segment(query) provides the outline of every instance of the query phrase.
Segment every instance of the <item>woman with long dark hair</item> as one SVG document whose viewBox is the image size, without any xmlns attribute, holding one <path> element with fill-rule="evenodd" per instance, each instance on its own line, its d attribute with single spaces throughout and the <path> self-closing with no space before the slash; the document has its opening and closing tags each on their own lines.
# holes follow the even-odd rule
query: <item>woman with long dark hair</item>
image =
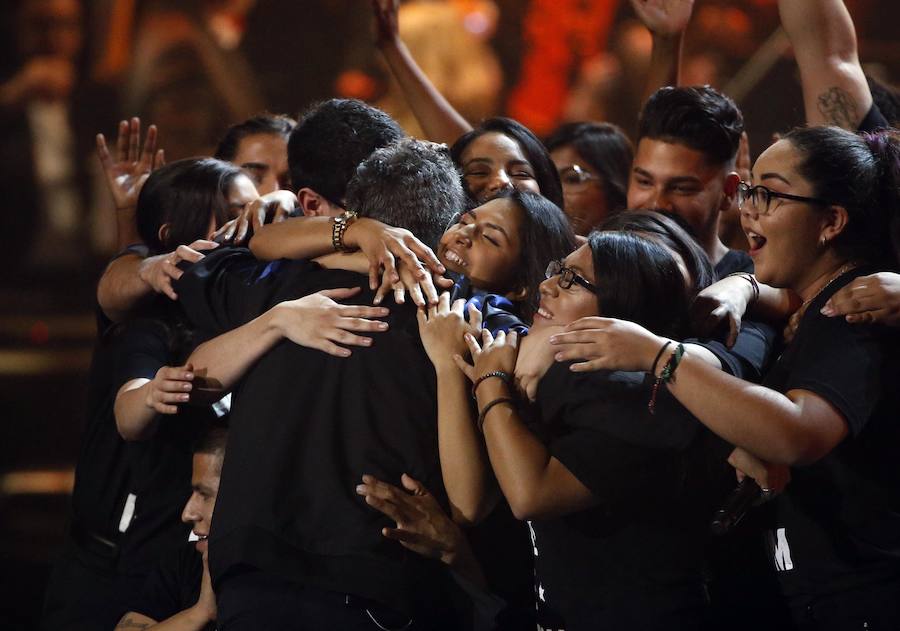
<svg viewBox="0 0 900 631">
<path fill-rule="evenodd" d="M 711 369 L 674 341 L 614 320 L 598 319 L 575 324 L 579 331 L 558 336 L 559 359 L 588 358 L 591 368 L 647 370 L 706 426 L 745 452 L 739 466 L 767 491 L 775 472 L 790 466 L 791 481 L 774 502 L 774 519 L 768 543 L 786 601 L 800 629 L 896 628 L 900 623 L 900 542 L 900 481 L 895 464 L 900 438 L 896 421 L 899 398 L 893 383 L 898 373 L 896 331 L 867 324 L 854 324 L 821 313 L 830 296 L 858 277 L 897 268 L 895 242 L 900 195 L 900 141 L 895 130 L 859 136 L 835 127 L 796 129 L 761 154 L 753 169 L 753 183 L 740 184 L 741 221 L 749 241 L 759 283 L 794 291 L 803 301 L 787 326 L 787 347 L 759 387 Z M 755 289 L 756 279 L 749 279 L 747 292 L 765 297 L 769 288 Z"/>
</svg>

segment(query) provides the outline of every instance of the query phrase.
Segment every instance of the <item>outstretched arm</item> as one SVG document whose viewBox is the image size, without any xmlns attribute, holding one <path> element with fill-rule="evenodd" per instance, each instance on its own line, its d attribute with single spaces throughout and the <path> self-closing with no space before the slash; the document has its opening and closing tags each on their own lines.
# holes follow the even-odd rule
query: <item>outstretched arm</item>
<svg viewBox="0 0 900 631">
<path fill-rule="evenodd" d="M 407 100 L 411 109 L 429 140 L 451 145 L 461 136 L 472 129 L 472 125 L 465 120 L 436 88 L 416 63 L 408 49 L 399 36 L 398 21 L 398 10 L 399 0 L 372 0 L 373 9 L 375 14 L 377 34 L 376 42 Z"/>
<path fill-rule="evenodd" d="M 807 123 L 811 125 L 835 125 L 855 132 L 872 105 L 872 96 L 858 59 L 857 42 L 853 21 L 842 0 L 779 0 L 779 10 L 783 27 L 791 41 L 800 72 Z"/>
<path fill-rule="evenodd" d="M 684 34 L 692 13 L 693 0 L 631 0 L 632 7 L 639 18 L 652 34 L 652 47 L 650 67 L 643 97 L 644 101 L 662 86 L 678 86 Z"/>
<path fill-rule="evenodd" d="M 232 389 L 234 385 L 253 364 L 280 341 L 286 339 L 303 346 L 314 348 L 338 357 L 348 357 L 352 351 L 339 344 L 370 346 L 372 339 L 355 333 L 386 331 L 388 323 L 367 319 L 387 316 L 389 312 L 387 308 L 338 304 L 335 300 L 348 298 L 359 292 L 358 288 L 324 290 L 296 300 L 282 302 L 248 323 L 199 345 L 187 359 L 195 368 L 198 395 L 202 395 L 201 403 L 215 401 Z"/>
</svg>

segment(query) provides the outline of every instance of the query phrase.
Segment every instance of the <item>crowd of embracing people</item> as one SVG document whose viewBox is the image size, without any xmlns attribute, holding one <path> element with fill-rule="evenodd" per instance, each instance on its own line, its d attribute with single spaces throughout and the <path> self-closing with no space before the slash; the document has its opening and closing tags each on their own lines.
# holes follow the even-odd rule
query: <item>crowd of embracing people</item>
<svg viewBox="0 0 900 631">
<path fill-rule="evenodd" d="M 634 138 L 605 122 L 567 122 L 543 141 L 515 120 L 496 116 L 472 126 L 431 86 L 397 35 L 396 1 L 373 0 L 379 46 L 429 140 L 409 138 L 388 114 L 357 100 L 335 99 L 315 104 L 297 119 L 265 113 L 232 126 L 214 155 L 165 163 L 156 128 L 134 119 L 120 123 L 114 148 L 98 135 L 98 154 L 117 208 L 120 249 L 98 284 L 98 333 L 67 541 L 47 588 L 42 622 L 47 629 L 600 629 L 673 630 L 715 629 L 894 630 L 900 628 L 900 391 L 896 386 L 900 316 L 900 139 L 891 102 L 876 100 L 858 62 L 853 22 L 841 0 L 779 0 L 779 10 L 798 63 L 808 125 L 777 136 L 751 166 L 741 112 L 728 96 L 708 86 L 678 86 L 680 39 L 691 14 L 691 1 L 633 0 L 635 10 L 654 36 L 653 66 Z"/>
</svg>

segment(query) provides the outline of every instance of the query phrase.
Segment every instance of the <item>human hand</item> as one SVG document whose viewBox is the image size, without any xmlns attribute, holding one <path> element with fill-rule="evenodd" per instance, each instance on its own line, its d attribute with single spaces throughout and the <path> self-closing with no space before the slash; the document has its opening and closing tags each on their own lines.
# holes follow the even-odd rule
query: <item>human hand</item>
<svg viewBox="0 0 900 631">
<path fill-rule="evenodd" d="M 461 547 L 467 545 L 460 529 L 441 508 L 435 499 L 422 484 L 405 473 L 401 478 L 403 489 L 381 481 L 370 475 L 362 475 L 362 483 L 356 487 L 357 493 L 365 498 L 367 504 L 396 522 L 396 528 L 383 528 L 382 535 L 397 541 L 406 548 L 426 557 L 437 559 L 453 567 Z"/>
<path fill-rule="evenodd" d="M 826 303 L 820 312 L 828 317 L 844 316 L 848 323 L 877 323 L 893 326 L 900 326 L 900 274 L 889 272 L 880 272 L 872 275 L 856 278 L 836 292 Z"/>
<path fill-rule="evenodd" d="M 740 331 L 742 319 L 755 296 L 753 285 L 744 276 L 729 276 L 714 283 L 699 293 L 691 306 L 691 318 L 694 331 L 700 337 L 711 337 L 717 329 L 727 324 L 728 332 L 725 343 L 729 348 L 733 346 Z"/>
<path fill-rule="evenodd" d="M 561 324 L 530 329 L 528 336 L 521 340 L 515 368 L 515 381 L 518 388 L 531 402 L 536 399 L 537 389 L 541 379 L 547 371 L 554 363 L 554 356 L 559 349 L 549 343 L 550 337 L 565 330 Z"/>
<path fill-rule="evenodd" d="M 399 23 L 398 19 L 399 5 L 399 0 L 371 0 L 373 10 L 375 19 L 376 31 L 376 45 L 381 46 L 395 41 L 399 36 Z"/>
<path fill-rule="evenodd" d="M 741 481 L 747 475 L 757 482 L 763 492 L 763 500 L 767 499 L 776 494 L 781 493 L 790 481 L 791 477 L 790 468 L 786 465 L 778 465 L 765 462 L 739 447 L 734 449 L 727 459 L 730 465 L 735 468 L 738 480 Z"/>
<path fill-rule="evenodd" d="M 204 240 L 197 240 L 188 245 L 180 245 L 175 251 L 147 258 L 142 261 L 138 271 L 139 277 L 157 293 L 163 293 L 171 299 L 176 301 L 178 297 L 172 286 L 172 282 L 179 279 L 183 273 L 178 267 L 179 263 L 183 261 L 194 263 L 205 257 L 202 251 L 213 249 L 219 246 L 216 242 Z"/>
<path fill-rule="evenodd" d="M 554 359 L 559 362 L 577 359 L 587 360 L 571 365 L 570 370 L 577 372 L 601 370 L 650 371 L 653 366 L 653 361 L 666 339 L 656 335 L 636 323 L 611 318 L 593 317 L 584 317 L 568 325 L 563 333 L 552 335 L 549 343 L 558 349 Z"/>
<path fill-rule="evenodd" d="M 631 0 L 631 4 L 636 14 L 641 21 L 653 34 L 666 37 L 680 34 L 684 32 L 691 17 L 694 1 L 690 0 Z"/>
<path fill-rule="evenodd" d="M 56 100 L 66 99 L 71 93 L 76 79 L 76 70 L 74 64 L 69 60 L 60 56 L 45 56 L 32 57 L 4 86 L 5 97 L 3 101 L 10 105 L 21 107 L 33 99 Z"/>
<path fill-rule="evenodd" d="M 391 282 L 391 274 L 386 270 L 382 270 L 382 279 L 374 298 L 373 303 L 377 305 L 381 303 L 388 292 L 393 292 L 394 299 L 397 304 L 404 304 L 407 290 L 415 306 L 422 308 L 431 305 L 437 304 L 438 298 L 438 287 L 448 288 L 452 285 L 452 281 L 437 274 L 427 272 L 421 275 L 419 268 L 412 269 L 402 261 L 397 261 L 395 274 L 401 279 L 397 282 Z"/>
<path fill-rule="evenodd" d="M 514 331 L 508 334 L 500 331 L 495 338 L 488 329 L 482 329 L 481 341 L 480 345 L 475 336 L 467 332 L 464 337 L 471 354 L 473 363 L 469 365 L 460 354 L 453 356 L 454 361 L 467 377 L 473 383 L 481 376 L 491 372 L 500 371 L 512 374 L 515 368 L 518 352 L 518 335 Z"/>
<path fill-rule="evenodd" d="M 378 291 L 376 298 L 384 295 L 402 281 L 401 275 L 397 269 L 397 261 L 406 266 L 418 282 L 427 284 L 432 282 L 429 272 L 442 275 L 446 270 L 431 249 L 417 238 L 408 230 L 392 227 L 370 218 L 359 218 L 348 225 L 344 235 L 344 245 L 350 249 L 360 249 L 369 261 L 369 272 L 370 288 Z M 453 282 L 442 278 L 431 283 L 447 289 Z M 428 299 L 431 304 L 437 303 L 437 291 Z"/>
<path fill-rule="evenodd" d="M 196 610 L 208 621 L 214 621 L 217 617 L 217 607 L 215 594 L 213 590 L 211 578 L 208 565 L 208 549 L 203 551 L 202 556 L 203 571 L 199 598 L 195 606 Z"/>
<path fill-rule="evenodd" d="M 153 124 L 148 128 L 143 148 L 140 148 L 141 126 L 140 119 L 135 117 L 128 121 L 123 120 L 119 124 L 115 159 L 111 156 L 103 133 L 96 135 L 96 148 L 106 180 L 117 210 L 126 210 L 136 206 L 140 190 L 153 170 L 164 164 L 164 153 L 162 149 L 157 150 L 157 128 Z"/>
<path fill-rule="evenodd" d="M 145 405 L 160 414 L 172 415 L 178 413 L 178 405 L 189 402 L 190 392 L 193 387 L 192 383 L 194 378 L 193 368 L 191 364 L 176 367 L 164 366 L 159 369 L 153 379 L 149 382 L 145 401 Z"/>
<path fill-rule="evenodd" d="M 294 193 L 284 190 L 279 190 L 266 194 L 245 205 L 238 216 L 224 224 L 210 235 L 208 239 L 221 243 L 227 243 L 233 245 L 240 245 L 251 235 L 251 229 L 255 231 L 265 224 L 282 222 L 290 216 L 297 204 L 297 199 Z"/>
<path fill-rule="evenodd" d="M 466 322 L 464 315 L 465 300 L 459 299 L 450 304 L 450 294 L 443 291 L 436 306 L 431 306 L 427 311 L 420 309 L 417 314 L 420 336 L 424 347 L 433 365 L 437 368 L 452 365 L 454 355 L 466 353 L 467 347 L 464 337 L 466 333 L 477 333 L 478 329 Z M 477 318 L 477 323 L 480 327 L 480 313 L 472 304 L 469 311 L 471 318 Z"/>
<path fill-rule="evenodd" d="M 351 350 L 343 347 L 337 343 L 358 346 L 371 346 L 372 338 L 357 335 L 351 332 L 382 332 L 388 329 L 388 323 L 367 319 L 388 316 L 388 308 L 338 304 L 335 300 L 348 298 L 360 292 L 359 287 L 323 290 L 296 300 L 282 302 L 275 306 L 273 324 L 286 338 L 297 344 L 322 351 L 337 357 L 349 357 Z"/>
</svg>

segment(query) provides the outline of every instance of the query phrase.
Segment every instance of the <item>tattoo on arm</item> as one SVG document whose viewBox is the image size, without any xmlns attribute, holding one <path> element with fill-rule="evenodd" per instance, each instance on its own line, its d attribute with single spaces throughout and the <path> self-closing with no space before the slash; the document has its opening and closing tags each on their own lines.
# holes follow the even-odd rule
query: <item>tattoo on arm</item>
<svg viewBox="0 0 900 631">
<path fill-rule="evenodd" d="M 852 97 L 845 91 L 837 87 L 832 87 L 818 96 L 817 103 L 819 112 L 823 115 L 827 123 L 849 129 L 855 129 L 859 120 L 857 105 Z"/>
<path fill-rule="evenodd" d="M 125 619 L 119 622 L 119 624 L 115 627 L 114 631 L 126 630 L 135 629 L 146 629 L 154 623 L 144 622 L 139 622 L 134 620 L 130 617 L 126 617 Z"/>
</svg>

